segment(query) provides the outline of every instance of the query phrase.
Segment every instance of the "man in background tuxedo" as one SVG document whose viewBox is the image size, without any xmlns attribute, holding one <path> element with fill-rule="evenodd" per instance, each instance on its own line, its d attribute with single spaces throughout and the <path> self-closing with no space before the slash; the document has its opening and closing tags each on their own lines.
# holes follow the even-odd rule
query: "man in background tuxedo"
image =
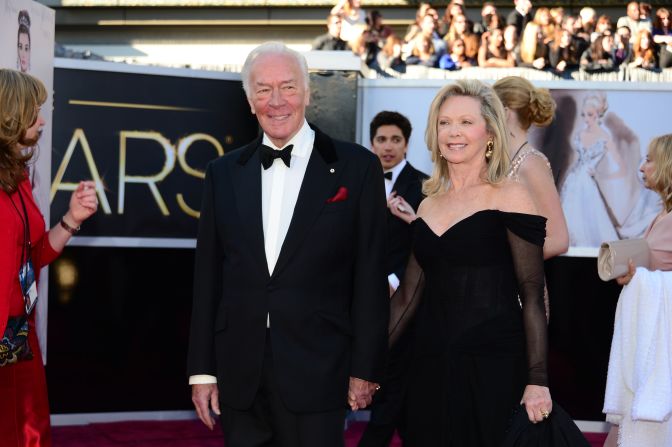
<svg viewBox="0 0 672 447">
<path fill-rule="evenodd" d="M 382 111 L 375 116 L 370 124 L 371 150 L 378 156 L 384 171 L 386 196 L 389 202 L 399 202 L 395 198 L 402 197 L 405 201 L 402 206 L 411 206 L 415 212 L 423 198 L 422 183 L 427 176 L 413 167 L 406 159 L 406 155 L 412 127 L 408 119 L 400 113 L 389 111 Z M 404 437 L 403 406 L 405 395 L 405 384 L 410 348 L 409 336 L 403 336 L 395 345 L 390 353 L 386 376 L 380 393 L 376 395 L 372 409 L 370 421 L 359 443 L 359 447 L 379 447 L 388 446 L 396 428 L 402 438 Z M 385 265 L 391 294 L 399 286 L 410 254 L 412 234 L 410 224 L 394 215 L 388 210 L 388 223 L 387 256 Z"/>
<path fill-rule="evenodd" d="M 309 80 L 304 57 L 280 43 L 268 42 L 251 51 L 243 67 L 241 79 L 252 111 L 264 132 L 257 140 L 210 163 L 206 172 L 195 260 L 194 293 L 188 364 L 193 401 L 199 418 L 211 429 L 215 423 L 210 411 L 219 414 L 227 447 L 342 447 L 346 403 L 354 410 L 368 406 L 376 390 L 385 366 L 389 309 L 384 269 L 386 217 L 382 170 L 375 156 L 362 147 L 330 138 L 305 120 L 305 109 L 309 102 Z"/>
<path fill-rule="evenodd" d="M 514 0 L 514 9 L 507 15 L 506 22 L 506 26 L 515 25 L 519 38 L 521 37 L 527 23 L 531 22 L 534 19 L 531 12 L 532 8 L 532 4 L 530 0 Z"/>
</svg>

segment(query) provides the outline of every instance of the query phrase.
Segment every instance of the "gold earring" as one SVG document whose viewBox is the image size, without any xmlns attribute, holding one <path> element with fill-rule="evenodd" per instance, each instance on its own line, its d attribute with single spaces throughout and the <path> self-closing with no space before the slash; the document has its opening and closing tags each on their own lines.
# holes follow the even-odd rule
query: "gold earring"
<svg viewBox="0 0 672 447">
<path fill-rule="evenodd" d="M 485 155 L 486 159 L 490 159 L 493 153 L 494 145 L 494 144 L 493 140 L 489 140 L 486 145 L 486 150 Z"/>
</svg>

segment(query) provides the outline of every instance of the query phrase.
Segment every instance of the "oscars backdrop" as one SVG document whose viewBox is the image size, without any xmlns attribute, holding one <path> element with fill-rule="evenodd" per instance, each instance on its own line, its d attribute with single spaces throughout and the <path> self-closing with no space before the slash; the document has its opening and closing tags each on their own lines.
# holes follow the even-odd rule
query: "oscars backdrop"
<svg viewBox="0 0 672 447">
<path fill-rule="evenodd" d="M 30 74 L 38 78 L 44 83 L 49 94 L 46 102 L 42 107 L 41 112 L 46 122 L 30 170 L 34 197 L 47 223 L 49 222 L 49 201 L 48 197 L 51 167 L 53 91 L 53 78 L 55 19 L 54 11 L 32 0 L 4 0 L 0 5 L 0 67 L 19 70 Z M 47 357 L 47 345 L 48 268 L 44 268 L 41 273 L 38 302 L 36 306 L 38 334 L 44 362 Z"/>
</svg>

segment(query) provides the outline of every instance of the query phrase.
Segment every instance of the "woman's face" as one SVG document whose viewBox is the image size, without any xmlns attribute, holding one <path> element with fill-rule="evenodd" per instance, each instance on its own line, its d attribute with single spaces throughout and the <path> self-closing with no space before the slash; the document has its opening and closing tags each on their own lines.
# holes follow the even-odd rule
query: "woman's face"
<svg viewBox="0 0 672 447">
<path fill-rule="evenodd" d="M 654 189 L 653 180 L 653 176 L 655 172 L 656 165 L 652 154 L 650 150 L 646 157 L 644 162 L 640 168 L 640 172 L 642 173 L 642 177 L 644 185 L 647 189 Z"/>
<path fill-rule="evenodd" d="M 571 35 L 569 31 L 565 30 L 563 30 L 560 37 L 560 44 L 559 42 L 560 47 L 564 48 L 568 47 L 571 43 Z"/>
<path fill-rule="evenodd" d="M 22 145 L 28 147 L 33 146 L 37 143 L 40 138 L 42 133 L 42 129 L 45 123 L 45 121 L 42 115 L 41 111 L 38 111 L 38 116 L 36 120 L 31 127 L 28 128 L 21 142 Z"/>
<path fill-rule="evenodd" d="M 550 24 L 551 18 L 550 13 L 547 11 L 543 11 L 540 13 L 539 20 L 539 24 L 542 26 L 547 26 Z"/>
<path fill-rule="evenodd" d="M 461 35 L 465 33 L 467 26 L 467 20 L 465 16 L 460 13 L 459 15 L 455 16 L 453 20 L 454 20 L 455 23 L 454 28 L 457 33 Z"/>
<path fill-rule="evenodd" d="M 607 30 L 610 29 L 609 24 L 608 22 L 604 21 L 598 21 L 597 25 L 596 26 L 596 32 L 602 33 Z"/>
<path fill-rule="evenodd" d="M 24 33 L 20 33 L 18 36 L 18 40 L 17 47 L 20 69 L 22 72 L 26 72 L 29 70 L 30 62 L 30 39 L 28 34 Z"/>
<path fill-rule="evenodd" d="M 475 98 L 464 96 L 454 96 L 447 99 L 440 108 L 437 125 L 437 134 L 440 153 L 449 164 L 463 164 L 474 163 L 479 166 L 485 163 L 484 153 L 489 136 L 487 131 L 486 122 L 482 115 L 480 102 Z"/>
<path fill-rule="evenodd" d="M 670 15 L 666 15 L 664 14 L 660 16 L 661 23 L 664 28 L 669 28 L 670 26 Z"/>
<path fill-rule="evenodd" d="M 460 39 L 453 41 L 452 49 L 452 53 L 460 56 L 464 54 L 465 52 L 465 46 L 464 42 Z"/>
<path fill-rule="evenodd" d="M 608 53 L 612 52 L 614 40 L 612 36 L 604 36 L 602 43 L 603 50 Z"/>
<path fill-rule="evenodd" d="M 493 47 L 498 48 L 502 46 L 503 40 L 503 35 L 501 30 L 499 29 L 493 29 L 491 32 L 490 40 Z"/>
<path fill-rule="evenodd" d="M 649 48 L 650 46 L 650 42 L 649 38 L 647 34 L 642 34 L 641 38 L 640 39 L 640 48 L 643 50 L 645 50 Z"/>
<path fill-rule="evenodd" d="M 595 126 L 598 120 L 599 116 L 596 109 L 589 105 L 585 106 L 581 113 L 582 118 L 586 127 L 587 128 L 591 128 Z"/>
</svg>

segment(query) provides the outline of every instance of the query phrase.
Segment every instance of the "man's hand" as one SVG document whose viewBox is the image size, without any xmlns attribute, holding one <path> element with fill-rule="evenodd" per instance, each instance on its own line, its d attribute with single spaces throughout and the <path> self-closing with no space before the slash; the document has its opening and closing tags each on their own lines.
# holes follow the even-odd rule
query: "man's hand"
<svg viewBox="0 0 672 447">
<path fill-rule="evenodd" d="M 216 384 L 194 384 L 192 387 L 192 401 L 194 404 L 196 412 L 200 420 L 211 430 L 214 428 L 215 422 L 210 410 L 219 416 L 220 412 L 218 397 L 218 389 Z"/>
<path fill-rule="evenodd" d="M 350 376 L 348 396 L 348 403 L 353 411 L 365 408 L 370 404 L 375 393 L 380 388 L 379 384 L 367 381 Z"/>
</svg>

